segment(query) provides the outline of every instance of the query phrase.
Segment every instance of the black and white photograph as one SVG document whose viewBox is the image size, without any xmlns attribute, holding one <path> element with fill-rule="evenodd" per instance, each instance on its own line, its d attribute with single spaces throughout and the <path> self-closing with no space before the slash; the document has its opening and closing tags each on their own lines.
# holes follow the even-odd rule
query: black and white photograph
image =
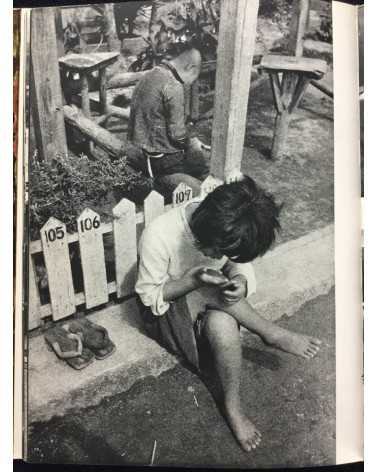
<svg viewBox="0 0 378 472">
<path fill-rule="evenodd" d="M 35 463 L 194 467 L 273 468 L 335 465 L 336 457 L 335 255 L 334 250 L 334 122 L 332 2 L 324 0 L 142 0 L 33 8 L 30 13 L 25 89 L 26 144 L 25 257 L 26 274 L 23 298 L 26 348 L 24 450 L 25 460 Z"/>
</svg>

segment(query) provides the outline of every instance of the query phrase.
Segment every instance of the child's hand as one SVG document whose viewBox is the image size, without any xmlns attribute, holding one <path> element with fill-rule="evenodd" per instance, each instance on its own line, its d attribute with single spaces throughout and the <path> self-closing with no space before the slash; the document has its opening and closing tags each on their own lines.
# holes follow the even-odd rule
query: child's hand
<svg viewBox="0 0 378 472">
<path fill-rule="evenodd" d="M 211 149 L 211 147 L 202 142 L 198 137 L 192 137 L 190 140 L 190 146 L 193 151 L 198 151 L 196 152 L 203 151 L 210 151 Z"/>
<path fill-rule="evenodd" d="M 228 304 L 232 304 L 236 303 L 247 296 L 247 280 L 243 275 L 238 275 L 233 277 L 229 282 L 222 287 L 222 298 L 224 302 Z"/>
<path fill-rule="evenodd" d="M 229 279 L 220 271 L 204 267 L 200 267 L 197 271 L 195 275 L 200 282 L 205 285 L 222 286 L 230 283 Z"/>
</svg>

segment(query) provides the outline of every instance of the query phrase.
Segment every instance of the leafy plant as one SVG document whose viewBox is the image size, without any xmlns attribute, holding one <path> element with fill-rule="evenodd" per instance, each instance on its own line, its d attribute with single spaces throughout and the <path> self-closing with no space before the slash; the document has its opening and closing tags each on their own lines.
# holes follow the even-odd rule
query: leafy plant
<svg viewBox="0 0 378 472">
<path fill-rule="evenodd" d="M 36 152 L 31 160 L 29 183 L 30 194 L 29 201 L 29 211 L 30 235 L 31 239 L 39 239 L 39 230 L 52 215 L 67 225 L 67 230 L 71 232 L 76 231 L 76 219 L 85 208 L 89 207 L 100 214 L 104 220 L 109 220 L 112 208 L 123 195 L 139 204 L 152 189 L 152 181 L 131 169 L 127 163 L 127 158 L 123 157 L 116 161 L 104 160 L 91 160 L 83 154 L 78 157 L 73 155 L 61 156 L 57 155 L 51 162 L 39 161 Z"/>
<path fill-rule="evenodd" d="M 321 19 L 321 23 L 319 28 L 316 32 L 315 35 L 315 39 L 326 42 L 331 43 L 332 43 L 333 38 L 332 27 L 332 20 L 331 16 L 327 16 L 323 15 Z"/>
<path fill-rule="evenodd" d="M 259 8 L 259 16 L 270 19 L 275 23 L 282 24 L 286 26 L 289 24 L 291 16 L 293 0 L 261 0 Z"/>
</svg>

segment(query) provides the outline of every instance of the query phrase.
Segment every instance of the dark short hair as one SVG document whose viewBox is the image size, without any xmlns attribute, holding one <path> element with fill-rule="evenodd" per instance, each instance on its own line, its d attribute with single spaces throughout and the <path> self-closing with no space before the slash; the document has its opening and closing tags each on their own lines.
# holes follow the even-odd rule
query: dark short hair
<svg viewBox="0 0 378 472">
<path fill-rule="evenodd" d="M 205 247 L 216 248 L 223 254 L 235 261 L 240 263 L 249 262 L 262 255 L 271 247 L 280 228 L 279 217 L 281 206 L 276 203 L 273 196 L 258 186 L 252 178 L 245 176 L 243 180 L 219 186 L 204 199 L 193 213 L 190 222 L 190 227 L 199 246 Z"/>
</svg>

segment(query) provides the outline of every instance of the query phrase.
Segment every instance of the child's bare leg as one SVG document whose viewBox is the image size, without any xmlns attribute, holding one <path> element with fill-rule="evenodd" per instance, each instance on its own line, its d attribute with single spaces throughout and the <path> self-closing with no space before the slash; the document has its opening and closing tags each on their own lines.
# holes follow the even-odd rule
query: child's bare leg
<svg viewBox="0 0 378 472">
<path fill-rule="evenodd" d="M 300 356 L 309 360 L 316 355 L 320 348 L 321 342 L 319 339 L 286 330 L 271 322 L 262 318 L 258 314 L 244 298 L 233 305 L 227 305 L 219 299 L 216 303 L 212 302 L 211 307 L 226 312 L 232 316 L 243 326 L 249 330 L 259 335 L 266 344 L 292 354 Z"/>
<path fill-rule="evenodd" d="M 215 360 L 215 365 L 222 387 L 225 412 L 230 426 L 233 432 L 243 449 L 248 452 L 257 447 L 261 440 L 261 434 L 251 422 L 244 414 L 241 407 L 240 398 L 240 384 L 242 357 L 240 335 L 238 325 L 235 319 L 226 313 L 219 311 L 212 310 L 207 313 L 204 331 L 209 341 Z"/>
</svg>

